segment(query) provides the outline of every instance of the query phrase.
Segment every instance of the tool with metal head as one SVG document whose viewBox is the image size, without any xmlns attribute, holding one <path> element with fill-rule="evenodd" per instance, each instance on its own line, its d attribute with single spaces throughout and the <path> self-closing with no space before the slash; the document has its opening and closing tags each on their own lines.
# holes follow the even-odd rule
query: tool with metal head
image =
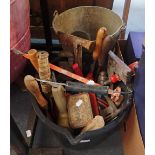
<svg viewBox="0 0 155 155">
<path fill-rule="evenodd" d="M 109 105 L 109 107 L 104 109 L 102 114 L 106 122 L 107 122 L 113 119 L 119 115 L 122 111 L 126 110 L 129 104 L 127 104 L 123 105 L 118 108 L 116 108 L 116 106 L 109 97 L 105 96 L 105 98 L 107 101 Z"/>
<path fill-rule="evenodd" d="M 95 43 L 96 42 L 85 39 L 69 34 L 65 34 L 62 32 L 58 31 L 57 34 L 60 41 L 64 46 L 70 48 L 74 49 L 75 45 L 76 43 L 76 45 L 80 45 L 88 50 L 88 52 L 91 52 L 95 47 Z"/>
<path fill-rule="evenodd" d="M 101 110 L 101 114 L 106 122 L 113 118 L 113 115 L 114 113 L 117 109 L 115 105 L 108 96 L 105 96 L 106 101 L 108 102 L 109 106 L 102 111 Z"/>
<path fill-rule="evenodd" d="M 90 85 L 77 82 L 73 82 L 67 81 L 66 83 L 50 82 L 52 81 L 41 80 L 36 78 L 37 81 L 44 82 L 52 86 L 57 87 L 59 85 L 65 86 L 65 87 L 67 91 L 78 92 L 86 92 L 91 93 L 89 92 L 93 93 L 105 95 L 116 93 L 115 91 L 109 88 L 109 86 L 94 85 Z M 122 90 L 121 94 L 129 94 L 133 92 L 131 91 L 123 92 Z"/>
</svg>

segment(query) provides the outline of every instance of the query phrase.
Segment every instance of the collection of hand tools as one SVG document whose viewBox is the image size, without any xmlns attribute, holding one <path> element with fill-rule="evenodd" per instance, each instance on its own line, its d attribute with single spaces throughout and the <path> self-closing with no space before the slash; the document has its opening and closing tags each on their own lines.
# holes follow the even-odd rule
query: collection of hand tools
<svg viewBox="0 0 155 155">
<path fill-rule="evenodd" d="M 117 117 L 117 116 L 121 111 L 122 106 L 121 105 L 124 99 L 124 95 L 133 92 L 131 91 L 122 91 L 122 89 L 119 85 L 114 87 L 114 84 L 121 81 L 125 84 L 127 84 L 133 74 L 133 65 L 128 66 L 114 53 L 109 50 L 112 48 L 112 40 L 111 36 L 107 34 L 107 30 L 104 26 L 98 30 L 96 40 L 96 46 L 94 41 L 90 41 L 73 35 L 69 35 L 64 38 L 60 31 L 59 34 L 59 38 L 63 43 L 64 51 L 59 54 L 59 56 L 71 58 L 74 57 L 73 63 L 70 63 L 74 73 L 53 64 L 49 63 L 48 59 L 49 55 L 46 51 L 38 51 L 34 49 L 29 50 L 26 55 L 17 50 L 14 50 L 14 53 L 19 54 L 28 59 L 29 59 L 33 66 L 36 70 L 39 76 L 35 77 L 30 75 L 26 75 L 24 79 L 25 85 L 29 92 L 35 97 L 36 101 L 47 117 L 53 120 L 52 116 L 53 108 L 50 112 L 49 108 L 50 104 L 48 98 L 52 100 L 56 106 L 57 110 L 57 124 L 62 127 L 74 129 L 80 129 L 81 132 L 84 132 L 98 129 L 104 127 L 106 123 Z M 81 53 L 82 47 L 86 48 L 90 53 L 92 55 L 93 61 L 90 71 L 85 78 L 83 75 L 82 68 L 82 59 Z M 55 71 L 73 79 L 72 81 L 60 82 L 56 75 L 54 72 Z M 93 77 L 96 63 L 98 65 L 97 74 L 97 79 Z M 68 50 L 68 49 L 72 49 L 72 53 Z"/>
</svg>

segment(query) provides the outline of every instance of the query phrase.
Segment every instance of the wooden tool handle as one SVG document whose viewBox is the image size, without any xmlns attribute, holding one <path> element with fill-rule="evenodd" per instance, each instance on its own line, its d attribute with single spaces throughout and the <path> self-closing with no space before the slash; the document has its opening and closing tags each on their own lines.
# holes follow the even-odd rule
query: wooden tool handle
<svg viewBox="0 0 155 155">
<path fill-rule="evenodd" d="M 39 75 L 40 79 L 45 80 L 50 80 L 51 78 L 51 73 L 49 65 L 48 56 L 49 56 L 48 52 L 44 51 L 40 51 L 40 53 L 39 51 L 37 55 L 38 57 L 38 61 L 39 71 Z M 51 92 L 51 87 L 50 85 L 41 83 L 41 87 L 43 92 L 46 94 L 49 94 L 47 93 Z"/>
<path fill-rule="evenodd" d="M 66 100 L 64 92 L 64 87 L 60 85 L 57 87 L 52 87 L 52 93 L 57 106 L 60 113 L 66 113 L 67 112 L 66 105 Z"/>
<path fill-rule="evenodd" d="M 66 99 L 65 97 L 64 90 L 65 90 L 63 86 L 59 85 L 58 87 L 52 87 L 52 93 L 57 107 L 59 112 L 58 123 L 59 125 L 65 127 L 69 127 L 68 118 L 66 103 Z"/>
<path fill-rule="evenodd" d="M 34 77 L 30 75 L 26 75 L 24 79 L 24 82 L 26 87 L 36 99 L 38 103 L 41 107 L 46 109 L 48 106 L 48 102 L 47 101 L 42 95 L 40 91 L 39 86 L 37 82 Z"/>
<path fill-rule="evenodd" d="M 103 41 L 107 34 L 107 29 L 105 27 L 101 27 L 98 31 L 96 37 L 96 46 L 94 51 L 93 52 L 93 58 L 95 62 L 99 56 L 101 52 L 102 46 Z"/>
<path fill-rule="evenodd" d="M 67 34 L 61 33 L 63 32 L 59 32 L 57 33 L 59 38 L 59 39 L 62 43 L 64 45 L 68 47 L 70 47 L 74 48 L 75 45 L 80 45 L 85 48 L 89 50 L 88 51 L 92 52 L 91 51 L 95 48 L 95 43 L 96 42 L 92 41 L 78 37 L 73 35 Z"/>
<path fill-rule="evenodd" d="M 102 45 L 102 49 L 99 57 L 98 58 L 98 64 L 101 68 L 104 64 L 104 67 L 106 67 L 106 63 L 108 63 L 106 61 L 108 56 L 108 52 L 109 52 L 113 45 L 113 40 L 112 36 L 108 35 L 109 36 L 106 36 L 104 40 Z"/>
<path fill-rule="evenodd" d="M 37 54 L 37 50 L 33 49 L 32 49 L 28 51 L 28 54 L 23 54 L 23 56 L 29 59 L 33 66 L 36 70 L 38 73 L 39 69 L 38 64 Z"/>
</svg>

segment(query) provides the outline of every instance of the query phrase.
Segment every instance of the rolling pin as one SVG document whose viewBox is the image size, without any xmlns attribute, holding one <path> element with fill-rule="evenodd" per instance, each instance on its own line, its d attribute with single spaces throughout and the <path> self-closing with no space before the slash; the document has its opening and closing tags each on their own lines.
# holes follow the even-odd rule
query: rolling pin
<svg viewBox="0 0 155 155">
<path fill-rule="evenodd" d="M 43 97 L 40 91 L 39 86 L 37 82 L 34 77 L 30 75 L 26 75 L 24 79 L 24 82 L 26 87 L 29 91 L 36 99 L 41 108 L 47 110 L 48 108 L 48 104 L 47 100 Z"/>
<path fill-rule="evenodd" d="M 59 85 L 58 87 L 52 87 L 52 91 L 53 97 L 54 99 L 59 112 L 58 117 L 58 125 L 62 126 L 63 127 L 69 127 L 68 116 L 67 110 L 66 101 L 64 90 L 65 90 L 63 86 Z"/>
</svg>

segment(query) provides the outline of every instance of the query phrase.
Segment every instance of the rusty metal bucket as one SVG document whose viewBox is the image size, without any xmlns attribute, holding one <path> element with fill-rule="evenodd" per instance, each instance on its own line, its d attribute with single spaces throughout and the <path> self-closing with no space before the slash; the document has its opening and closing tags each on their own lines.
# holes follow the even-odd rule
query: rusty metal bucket
<svg viewBox="0 0 155 155">
<path fill-rule="evenodd" d="M 104 27 L 108 28 L 107 29 L 108 34 L 112 36 L 114 45 L 118 38 L 120 33 L 122 29 L 124 29 L 123 21 L 122 20 L 117 14 L 110 10 L 102 7 L 94 6 L 79 6 L 81 7 L 77 7 L 67 10 L 60 14 L 59 15 L 57 11 L 55 11 L 53 21 L 52 23 L 54 31 L 58 36 L 58 32 L 61 32 L 65 34 L 63 35 L 68 34 L 77 35 L 82 38 L 88 39 L 94 41 L 95 41 L 96 37 L 96 34 L 99 28 Z"/>
</svg>

